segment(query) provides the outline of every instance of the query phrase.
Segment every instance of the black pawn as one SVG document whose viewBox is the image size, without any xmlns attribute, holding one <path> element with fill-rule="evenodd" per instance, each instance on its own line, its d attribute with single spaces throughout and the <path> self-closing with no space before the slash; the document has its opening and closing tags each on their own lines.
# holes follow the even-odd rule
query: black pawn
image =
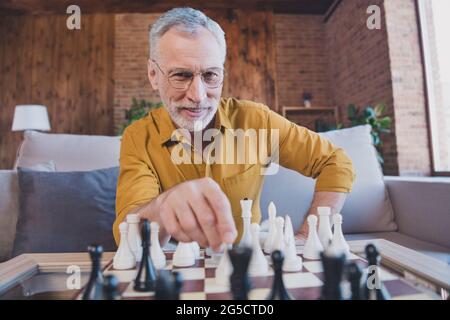
<svg viewBox="0 0 450 320">
<path fill-rule="evenodd" d="M 177 272 L 172 273 L 171 271 L 167 270 L 160 270 L 157 277 L 155 287 L 155 300 L 180 300 L 180 294 L 183 283 L 182 277 L 181 273 Z"/>
<path fill-rule="evenodd" d="M 361 300 L 361 281 L 362 273 L 361 269 L 357 263 L 353 262 L 352 262 L 347 265 L 347 278 L 350 283 L 351 291 L 351 300 Z"/>
<path fill-rule="evenodd" d="M 363 298 L 366 300 L 388 300 L 391 298 L 389 294 L 381 282 L 380 275 L 376 273 L 379 271 L 380 255 L 375 245 L 369 244 L 365 247 L 366 258 L 368 262 L 369 270 L 366 281 L 363 285 Z"/>
<path fill-rule="evenodd" d="M 324 283 L 322 287 L 322 292 L 321 299 L 326 300 L 341 300 L 342 296 L 341 283 L 344 269 L 345 259 L 345 254 L 336 255 L 329 254 L 325 251 L 326 252 L 321 252 L 321 257 L 324 273 Z"/>
<path fill-rule="evenodd" d="M 248 274 L 248 270 L 252 253 L 252 249 L 247 247 L 238 247 L 233 249 L 228 252 L 233 269 L 233 271 L 230 277 L 230 282 L 231 292 L 234 300 L 248 300 L 248 294 L 250 290 L 251 286 L 250 281 Z"/>
<path fill-rule="evenodd" d="M 272 260 L 272 264 L 274 271 L 274 278 L 272 288 L 267 300 L 292 300 L 292 298 L 285 287 L 282 275 L 283 275 L 282 267 L 284 260 L 284 256 L 282 252 L 278 250 L 274 250 L 271 255 Z"/>
<path fill-rule="evenodd" d="M 91 259 L 92 267 L 88 283 L 85 288 L 82 298 L 84 300 L 101 300 L 103 295 L 103 276 L 101 270 L 101 259 L 103 251 L 102 246 L 98 245 L 91 245 L 87 248 Z"/>
<path fill-rule="evenodd" d="M 156 277 L 156 271 L 151 258 L 149 250 L 150 244 L 150 224 L 148 220 L 144 220 L 142 224 L 141 234 L 142 238 L 142 256 L 137 275 L 134 284 L 134 290 L 141 292 L 149 292 L 154 291 L 155 287 Z"/>
<path fill-rule="evenodd" d="M 113 275 L 106 275 L 104 279 L 103 292 L 103 296 L 104 300 L 117 300 L 119 296 L 118 292 L 118 288 L 119 282 L 117 277 Z"/>
</svg>

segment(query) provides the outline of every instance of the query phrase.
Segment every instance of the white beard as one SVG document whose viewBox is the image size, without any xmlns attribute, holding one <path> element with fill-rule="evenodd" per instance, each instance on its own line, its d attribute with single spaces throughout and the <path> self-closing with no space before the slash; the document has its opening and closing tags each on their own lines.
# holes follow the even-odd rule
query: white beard
<svg viewBox="0 0 450 320">
<path fill-rule="evenodd" d="M 205 114 L 203 118 L 195 121 L 190 120 L 183 117 L 179 111 L 179 107 L 170 107 L 166 109 L 170 115 L 172 120 L 176 125 L 177 127 L 185 129 L 191 132 L 203 130 L 213 119 L 218 107 L 217 105 L 212 105 L 210 110 Z"/>
</svg>

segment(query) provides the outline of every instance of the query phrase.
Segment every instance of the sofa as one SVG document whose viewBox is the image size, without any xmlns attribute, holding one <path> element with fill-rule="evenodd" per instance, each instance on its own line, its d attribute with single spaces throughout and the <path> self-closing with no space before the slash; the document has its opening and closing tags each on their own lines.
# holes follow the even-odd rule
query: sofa
<svg viewBox="0 0 450 320">
<path fill-rule="evenodd" d="M 446 262 L 450 264 L 450 183 L 450 178 L 408 177 L 384 177 L 375 155 L 375 150 L 371 142 L 369 125 L 323 133 L 322 135 L 344 149 L 353 161 L 356 171 L 355 185 L 341 213 L 344 219 L 343 228 L 347 240 L 374 239 L 386 239 Z M 0 263 L 12 257 L 17 224 L 20 213 L 18 175 L 17 167 L 48 171 L 67 172 L 79 171 L 83 172 L 119 166 L 120 137 L 44 133 L 29 131 L 24 133 L 24 139 L 18 153 L 17 166 L 11 170 L 0 170 Z M 290 215 L 295 229 L 299 227 L 311 201 L 314 189 L 314 180 L 303 176 L 289 169 L 274 165 L 277 170 L 272 170 L 275 174 L 268 175 L 265 180 L 260 203 L 264 220 L 267 216 L 267 206 L 272 201 L 276 204 L 278 215 Z M 37 223 L 33 228 L 40 228 Z"/>
</svg>

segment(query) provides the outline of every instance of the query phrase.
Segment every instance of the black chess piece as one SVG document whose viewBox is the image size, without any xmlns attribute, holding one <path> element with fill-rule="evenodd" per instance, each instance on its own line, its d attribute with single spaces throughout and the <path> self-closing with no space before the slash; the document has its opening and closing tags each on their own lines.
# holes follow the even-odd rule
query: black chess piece
<svg viewBox="0 0 450 320">
<path fill-rule="evenodd" d="M 274 271 L 274 278 L 272 288 L 267 300 L 293 300 L 286 288 L 284 284 L 283 277 L 282 278 L 283 273 L 282 268 L 284 260 L 284 256 L 282 252 L 278 250 L 276 250 L 271 253 L 272 264 Z"/>
<path fill-rule="evenodd" d="M 160 270 L 157 277 L 155 287 L 155 300 L 180 300 L 180 294 L 183 283 L 182 277 L 181 273 L 177 272 L 172 272 L 168 270 Z"/>
<path fill-rule="evenodd" d="M 353 262 L 352 262 L 347 265 L 347 273 L 346 271 L 348 281 L 350 282 L 351 292 L 351 300 L 361 300 L 361 281 L 362 273 L 361 269 L 357 263 Z"/>
<path fill-rule="evenodd" d="M 82 296 L 82 300 L 101 300 L 103 295 L 103 283 L 104 279 L 101 270 L 101 260 L 103 249 L 101 245 L 94 245 L 96 244 L 88 246 L 88 250 L 92 264 L 92 267 L 89 279 Z"/>
<path fill-rule="evenodd" d="M 231 292 L 234 300 L 248 300 L 248 294 L 251 288 L 250 280 L 248 274 L 248 270 L 252 253 L 252 249 L 247 247 L 236 247 L 229 251 L 229 255 L 233 270 L 232 274 L 230 276 L 230 282 Z"/>
<path fill-rule="evenodd" d="M 103 292 L 103 299 L 106 300 L 117 300 L 119 296 L 118 289 L 119 282 L 118 278 L 114 275 L 111 274 L 104 277 Z"/>
<path fill-rule="evenodd" d="M 134 290 L 141 292 L 149 292 L 154 291 L 155 287 L 156 277 L 156 270 L 153 264 L 149 250 L 150 244 L 150 223 L 148 220 L 144 220 L 142 224 L 141 234 L 142 240 L 142 256 L 138 272 L 136 278 L 134 282 Z"/>
<path fill-rule="evenodd" d="M 380 255 L 375 245 L 371 244 L 368 244 L 365 249 L 366 257 L 368 264 L 368 272 L 367 277 L 362 289 L 363 293 L 363 299 L 368 300 L 390 300 L 390 295 L 382 283 L 380 278 L 379 271 Z"/>
<path fill-rule="evenodd" d="M 321 300 L 341 300 L 342 296 L 341 283 L 344 269 L 345 259 L 345 254 L 335 255 L 326 250 L 327 251 L 321 252 L 321 259 L 323 267 L 324 273 L 324 283 L 322 287 Z"/>
</svg>

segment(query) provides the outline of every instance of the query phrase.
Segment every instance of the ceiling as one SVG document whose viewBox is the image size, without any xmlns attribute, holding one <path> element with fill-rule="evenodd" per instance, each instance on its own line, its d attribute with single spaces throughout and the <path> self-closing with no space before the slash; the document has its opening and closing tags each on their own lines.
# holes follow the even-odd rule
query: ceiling
<svg viewBox="0 0 450 320">
<path fill-rule="evenodd" d="M 66 14 L 66 10 L 69 5 L 76 4 L 80 7 L 82 13 L 156 13 L 163 12 L 174 7 L 185 6 L 189 6 L 201 9 L 215 9 L 219 10 L 230 9 L 257 10 L 272 10 L 276 13 L 309 14 L 323 15 L 329 10 L 335 0 L 227 0 L 192 0 L 188 1 L 172 0 L 136 0 L 132 1 L 114 0 L 79 0 L 75 1 L 71 0 L 2 0 L 0 3 L 0 15 L 36 15 L 59 14 Z"/>
</svg>

